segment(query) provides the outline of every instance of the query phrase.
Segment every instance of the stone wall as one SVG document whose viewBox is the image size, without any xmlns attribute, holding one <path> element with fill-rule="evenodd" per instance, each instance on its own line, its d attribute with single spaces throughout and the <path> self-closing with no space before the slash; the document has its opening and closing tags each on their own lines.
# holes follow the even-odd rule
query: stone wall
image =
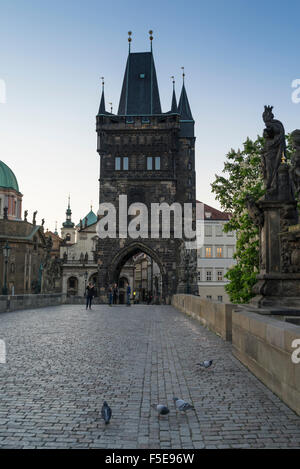
<svg viewBox="0 0 300 469">
<path fill-rule="evenodd" d="M 65 295 L 60 293 L 56 293 L 52 294 L 39 294 L 17 295 L 12 296 L 10 295 L 0 295 L 0 312 L 6 312 L 25 309 L 46 307 L 59 305 L 65 303 Z"/>
<path fill-rule="evenodd" d="M 300 339 L 300 328 L 299 326 L 251 312 L 243 311 L 234 311 L 232 315 L 232 334 L 233 354 L 260 380 L 300 416 L 300 363 L 297 364 L 292 362 L 292 354 L 295 349 L 291 345 L 294 339 Z"/>
<path fill-rule="evenodd" d="M 181 311 L 199 320 L 201 324 L 207 327 L 226 340 L 231 340 L 232 320 L 231 321 L 232 312 L 235 307 L 233 304 L 217 302 L 209 300 L 207 300 L 197 296 L 184 294 L 177 294 L 172 296 L 172 305 Z"/>
</svg>

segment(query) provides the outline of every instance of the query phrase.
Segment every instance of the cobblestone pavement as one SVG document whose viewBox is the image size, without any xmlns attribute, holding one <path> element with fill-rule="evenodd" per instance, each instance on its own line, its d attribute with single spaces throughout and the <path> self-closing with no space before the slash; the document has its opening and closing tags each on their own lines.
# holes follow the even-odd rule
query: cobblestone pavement
<svg viewBox="0 0 300 469">
<path fill-rule="evenodd" d="M 0 314 L 0 338 L 7 342 L 7 363 L 0 365 L 0 448 L 176 448 L 275 448 L 300 447 L 300 418 L 250 374 L 231 354 L 231 346 L 196 322 L 169 306 L 118 306 L 112 307 L 96 305 L 89 312 L 82 306 L 68 305 L 48 308 Z M 172 396 L 181 397 L 194 404 L 195 409 L 184 415 L 175 412 Z M 113 409 L 112 422 L 106 427 L 98 414 L 105 398 Z M 171 410 L 169 416 L 159 418 L 150 403 L 167 403 Z M 216 365 L 210 370 L 198 369 L 196 362 L 213 357 Z"/>
</svg>

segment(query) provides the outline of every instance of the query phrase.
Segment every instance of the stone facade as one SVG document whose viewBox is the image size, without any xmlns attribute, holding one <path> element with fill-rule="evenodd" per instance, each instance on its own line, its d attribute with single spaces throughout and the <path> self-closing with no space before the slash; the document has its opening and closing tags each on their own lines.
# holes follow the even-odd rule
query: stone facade
<svg viewBox="0 0 300 469">
<path fill-rule="evenodd" d="M 100 156 L 100 203 L 113 203 L 116 208 L 117 220 L 119 220 L 118 195 L 127 195 L 127 205 L 138 202 L 147 205 L 149 216 L 149 228 L 150 222 L 151 203 L 164 203 L 171 205 L 175 202 L 195 204 L 195 184 L 194 123 L 189 106 L 184 85 L 178 107 L 173 92 L 172 111 L 163 114 L 160 107 L 158 89 L 152 53 L 129 54 L 125 74 L 118 115 L 114 115 L 106 112 L 103 91 L 96 126 L 98 137 L 97 150 Z M 99 243 L 98 255 L 99 277 L 99 290 L 101 298 L 106 302 L 106 291 L 109 284 L 117 282 L 122 268 L 129 258 L 140 252 L 147 254 L 156 262 L 160 269 L 162 278 L 162 297 L 164 302 L 169 302 L 172 294 L 184 283 L 184 268 L 182 264 L 184 244 L 182 239 L 152 238 L 149 230 L 148 235 L 135 239 L 118 236 L 119 225 L 117 221 L 117 237 L 101 239 Z M 192 288 L 196 289 L 196 265 L 190 267 Z M 195 229 L 195 208 L 193 208 L 193 220 Z"/>
<path fill-rule="evenodd" d="M 229 302 L 229 296 L 225 290 L 225 286 L 228 281 L 224 277 L 227 272 L 235 263 L 233 256 L 235 251 L 236 239 L 236 232 L 231 232 L 225 233 L 223 229 L 229 219 L 229 215 L 205 204 L 202 211 L 197 211 L 203 217 L 199 220 L 197 214 L 197 222 L 199 229 L 199 233 L 204 230 L 203 237 L 203 246 L 199 247 L 197 254 L 198 282 L 198 294 L 203 298 L 223 302 Z"/>
</svg>

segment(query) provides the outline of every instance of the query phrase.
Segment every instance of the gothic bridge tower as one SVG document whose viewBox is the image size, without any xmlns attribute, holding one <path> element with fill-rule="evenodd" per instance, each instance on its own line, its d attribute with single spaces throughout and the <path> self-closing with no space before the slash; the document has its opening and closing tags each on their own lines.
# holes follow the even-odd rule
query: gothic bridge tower
<svg viewBox="0 0 300 469">
<path fill-rule="evenodd" d="M 98 137 L 97 150 L 100 156 L 100 188 L 99 199 L 100 203 L 109 202 L 115 205 L 118 217 L 119 195 L 127 195 L 127 204 L 138 202 L 145 204 L 149 212 L 149 235 L 135 239 L 118 237 L 100 239 L 98 246 L 99 291 L 101 300 L 107 303 L 107 286 L 118 280 L 122 267 L 136 253 L 143 252 L 150 256 L 159 266 L 162 278 L 162 297 L 164 302 L 169 302 L 172 294 L 178 291 L 184 291 L 185 275 L 188 275 L 189 292 L 193 293 L 192 284 L 196 285 L 196 265 L 183 265 L 183 239 L 173 238 L 151 238 L 150 227 L 151 203 L 166 203 L 170 205 L 175 202 L 193 204 L 193 219 L 195 223 L 195 205 L 196 201 L 195 188 L 196 179 L 195 170 L 195 152 L 194 121 L 192 116 L 183 78 L 183 84 L 179 103 L 177 104 L 173 79 L 173 93 L 170 112 L 162 112 L 155 66 L 151 45 L 151 52 L 131 53 L 129 41 L 129 50 L 117 115 L 105 110 L 104 85 L 98 114 L 96 118 L 96 129 Z"/>
</svg>

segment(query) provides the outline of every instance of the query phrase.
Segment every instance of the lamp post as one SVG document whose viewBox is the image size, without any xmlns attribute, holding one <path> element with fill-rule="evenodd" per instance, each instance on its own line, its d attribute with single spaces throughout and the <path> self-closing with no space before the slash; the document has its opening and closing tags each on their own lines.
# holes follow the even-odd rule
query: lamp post
<svg viewBox="0 0 300 469">
<path fill-rule="evenodd" d="M 86 296 L 86 287 L 88 275 L 88 274 L 87 270 L 84 275 L 85 281 L 85 287 L 84 296 Z"/>
<path fill-rule="evenodd" d="M 7 295 L 8 294 L 7 281 L 7 273 L 8 261 L 10 254 L 11 247 L 8 245 L 8 241 L 6 241 L 6 245 L 3 248 L 3 253 L 5 265 L 4 272 L 4 284 L 2 289 L 2 293 L 3 295 Z"/>
</svg>

